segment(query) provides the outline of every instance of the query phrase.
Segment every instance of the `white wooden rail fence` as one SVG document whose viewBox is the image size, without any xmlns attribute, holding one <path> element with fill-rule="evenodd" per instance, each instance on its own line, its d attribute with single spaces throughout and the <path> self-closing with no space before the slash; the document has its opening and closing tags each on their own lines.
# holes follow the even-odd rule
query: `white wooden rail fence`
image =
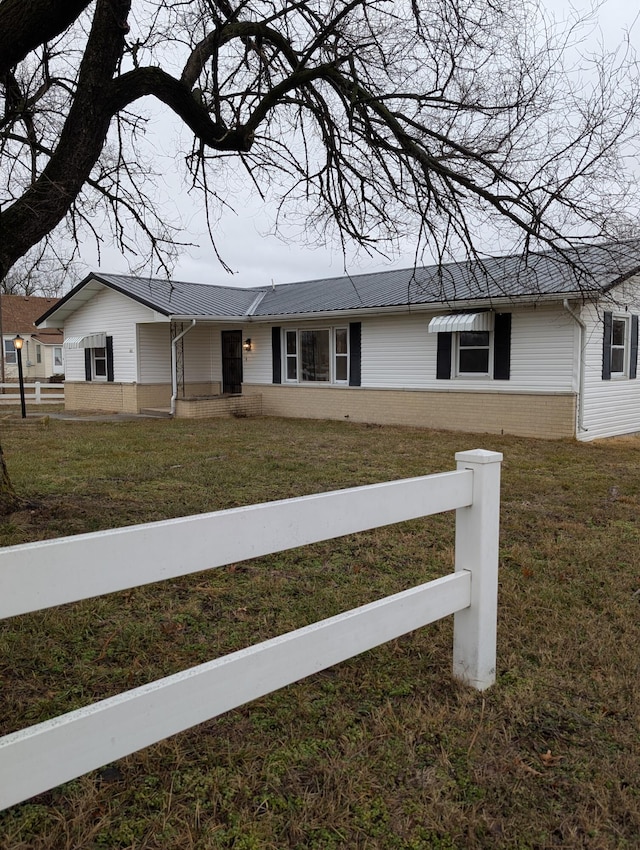
<svg viewBox="0 0 640 850">
<path fill-rule="evenodd" d="M 39 404 L 53 402 L 57 403 L 65 398 L 64 389 L 65 384 L 34 381 L 36 382 L 24 382 L 25 402 Z M 0 388 L 2 391 L 0 394 L 0 402 L 20 403 L 20 393 L 19 384 L 14 382 L 0 383 Z M 13 391 L 8 394 L 7 389 Z"/>
<path fill-rule="evenodd" d="M 285 500 L 171 520 L 0 549 L 0 614 L 3 618 L 163 580 L 381 526 L 456 509 L 455 572 L 435 580 L 241 650 L 0 738 L 0 808 L 5 808 L 420 627 L 454 613 L 453 672 L 457 678 L 481 690 L 495 681 L 500 469 L 502 454 L 476 450 L 456 453 L 457 471 Z"/>
</svg>

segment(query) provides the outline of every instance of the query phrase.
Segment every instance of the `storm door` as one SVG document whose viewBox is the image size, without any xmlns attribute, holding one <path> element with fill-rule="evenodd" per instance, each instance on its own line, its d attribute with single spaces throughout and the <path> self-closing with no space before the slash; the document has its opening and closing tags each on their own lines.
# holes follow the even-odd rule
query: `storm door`
<svg viewBox="0 0 640 850">
<path fill-rule="evenodd" d="M 242 331 L 221 331 L 222 351 L 222 379 L 223 383 L 222 392 L 225 394 L 240 394 L 242 390 L 242 382 L 243 378 L 242 367 Z"/>
</svg>

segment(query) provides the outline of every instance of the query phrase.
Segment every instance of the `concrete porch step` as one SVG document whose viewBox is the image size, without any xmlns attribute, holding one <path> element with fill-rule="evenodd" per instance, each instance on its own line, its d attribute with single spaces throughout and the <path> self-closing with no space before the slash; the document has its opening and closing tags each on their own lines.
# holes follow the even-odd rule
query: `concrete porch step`
<svg viewBox="0 0 640 850">
<path fill-rule="evenodd" d="M 145 408 L 140 410 L 141 415 L 144 415 L 159 418 L 171 418 L 170 408 Z"/>
</svg>

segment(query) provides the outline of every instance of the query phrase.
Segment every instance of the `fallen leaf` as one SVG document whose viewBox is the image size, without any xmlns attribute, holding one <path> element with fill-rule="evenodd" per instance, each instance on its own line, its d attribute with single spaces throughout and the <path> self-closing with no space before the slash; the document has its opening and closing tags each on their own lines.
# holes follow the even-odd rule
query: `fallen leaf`
<svg viewBox="0 0 640 850">
<path fill-rule="evenodd" d="M 554 756 L 551 751 L 552 750 L 547 750 L 547 752 L 539 756 L 543 764 L 547 768 L 554 767 L 562 760 L 562 756 Z"/>
</svg>

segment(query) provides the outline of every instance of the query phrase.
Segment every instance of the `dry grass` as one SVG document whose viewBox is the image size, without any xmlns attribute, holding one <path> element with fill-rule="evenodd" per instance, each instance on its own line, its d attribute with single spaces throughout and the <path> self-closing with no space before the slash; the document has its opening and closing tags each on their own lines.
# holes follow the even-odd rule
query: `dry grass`
<svg viewBox="0 0 640 850">
<path fill-rule="evenodd" d="M 48 429 L 12 429 L 1 436 L 14 481 L 29 504 L 0 525 L 2 545 L 454 468 L 454 451 L 478 447 L 504 451 L 498 684 L 482 696 L 451 680 L 451 621 L 437 623 L 0 814 L 0 847 L 4 850 L 95 848 L 169 849 L 336 848 L 443 850 L 474 848 L 622 850 L 640 845 L 640 586 L 638 521 L 640 441 L 635 438 L 584 445 L 350 425 L 266 420 L 150 421 L 110 424 L 52 422 Z M 331 542 L 176 581 L 6 621 L 0 630 L 2 732 L 26 725 L 444 573 L 452 563 L 452 517 L 442 516 Z"/>
</svg>

